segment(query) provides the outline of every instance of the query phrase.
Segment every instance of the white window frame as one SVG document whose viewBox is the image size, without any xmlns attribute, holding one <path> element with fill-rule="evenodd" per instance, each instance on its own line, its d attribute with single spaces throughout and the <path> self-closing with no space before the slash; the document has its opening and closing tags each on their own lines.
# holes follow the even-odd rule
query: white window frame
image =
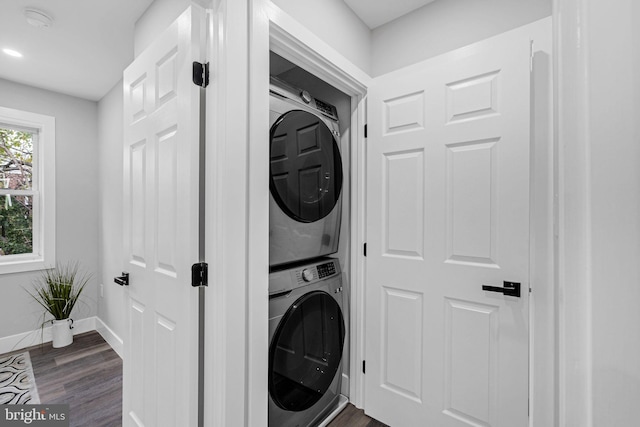
<svg viewBox="0 0 640 427">
<path fill-rule="evenodd" d="M 32 218 L 33 222 L 33 252 L 28 254 L 21 254 L 0 256 L 0 274 L 13 273 L 46 269 L 55 266 L 55 210 L 55 117 L 4 107 L 0 107 L 0 125 L 19 128 L 26 128 L 37 132 L 37 137 L 34 141 L 32 186 L 33 208 Z M 16 192 L 0 189 L 0 195 Z"/>
</svg>

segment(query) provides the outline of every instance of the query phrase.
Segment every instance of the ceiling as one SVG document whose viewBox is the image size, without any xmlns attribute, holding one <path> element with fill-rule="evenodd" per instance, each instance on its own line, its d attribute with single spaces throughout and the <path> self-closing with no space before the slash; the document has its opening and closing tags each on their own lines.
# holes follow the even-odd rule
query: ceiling
<svg viewBox="0 0 640 427">
<path fill-rule="evenodd" d="M 121 77 L 123 71 L 133 58 L 133 31 L 135 23 L 153 0 L 0 0 L 0 78 L 91 100 L 100 100 Z M 26 7 L 39 9 L 53 18 L 54 22 L 49 28 L 38 28 L 28 24 L 23 13 Z M 23 54 L 22 58 L 11 57 L 1 52 L 5 48 L 16 50 Z"/>
<path fill-rule="evenodd" d="M 133 32 L 135 23 L 154 0 L 0 0 L 0 78 L 86 99 L 98 101 L 120 80 L 123 71 L 133 58 Z M 435 0 L 344 0 L 347 5 L 372 29 L 412 11 Z M 27 23 L 24 13 L 26 7 L 40 10 L 53 18 L 53 24 L 48 28 L 38 28 Z M 24 56 L 16 59 L 1 52 L 5 47 L 21 52 Z"/>
<path fill-rule="evenodd" d="M 383 1 L 361 0 L 343 0 L 360 18 L 371 30 L 375 28 L 400 17 L 421 7 L 434 1 L 435 0 L 403 0 Z"/>
</svg>

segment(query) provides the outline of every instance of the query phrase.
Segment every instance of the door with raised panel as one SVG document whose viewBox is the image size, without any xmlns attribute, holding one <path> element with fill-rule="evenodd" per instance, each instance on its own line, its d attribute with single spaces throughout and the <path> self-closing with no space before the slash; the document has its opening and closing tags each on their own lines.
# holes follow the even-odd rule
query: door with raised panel
<svg viewBox="0 0 640 427">
<path fill-rule="evenodd" d="M 124 214 L 125 270 L 131 274 L 127 305 L 129 333 L 124 345 L 123 410 L 123 426 L 194 426 L 197 421 L 198 290 L 191 287 L 191 264 L 198 262 L 199 141 L 200 89 L 192 83 L 192 61 L 203 61 L 201 36 L 204 26 L 204 10 L 193 4 L 124 71 Z"/>
<path fill-rule="evenodd" d="M 367 158 L 367 187 L 366 330 L 365 412 L 392 427 L 412 426 L 455 427 L 471 426 L 526 427 L 528 420 L 529 269 L 530 95 L 529 73 L 530 41 L 500 36 L 376 78 L 369 92 Z M 520 297 L 510 295 L 509 282 L 521 283 Z"/>
</svg>

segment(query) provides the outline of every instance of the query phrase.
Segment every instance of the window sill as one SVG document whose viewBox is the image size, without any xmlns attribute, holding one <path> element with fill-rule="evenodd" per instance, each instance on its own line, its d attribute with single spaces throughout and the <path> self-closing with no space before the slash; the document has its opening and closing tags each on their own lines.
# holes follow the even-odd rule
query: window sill
<svg viewBox="0 0 640 427">
<path fill-rule="evenodd" d="M 52 266 L 41 257 L 21 257 L 17 257 L 11 260 L 4 261 L 0 261 L 0 275 L 41 270 L 52 268 Z"/>
</svg>

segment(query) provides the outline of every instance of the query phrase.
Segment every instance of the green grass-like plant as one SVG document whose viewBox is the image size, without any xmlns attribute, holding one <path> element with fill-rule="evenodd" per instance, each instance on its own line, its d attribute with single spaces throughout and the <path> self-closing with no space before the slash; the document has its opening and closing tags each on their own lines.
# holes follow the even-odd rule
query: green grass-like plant
<svg viewBox="0 0 640 427">
<path fill-rule="evenodd" d="M 44 270 L 39 278 L 34 281 L 34 292 L 27 291 L 36 301 L 40 305 L 57 320 L 63 320 L 69 318 L 74 307 L 80 295 L 92 276 L 79 271 L 79 266 L 77 262 L 62 264 L 57 264 L 55 268 Z"/>
</svg>

